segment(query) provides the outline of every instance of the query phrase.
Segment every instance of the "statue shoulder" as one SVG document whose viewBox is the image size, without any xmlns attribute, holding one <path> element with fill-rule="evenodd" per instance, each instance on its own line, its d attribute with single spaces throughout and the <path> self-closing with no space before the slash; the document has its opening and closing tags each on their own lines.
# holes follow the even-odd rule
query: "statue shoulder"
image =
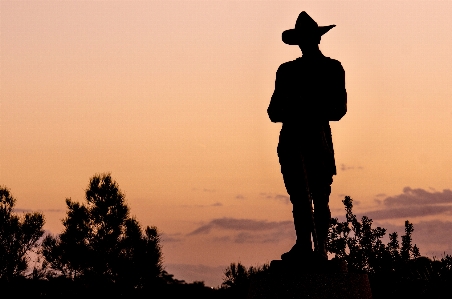
<svg viewBox="0 0 452 299">
<path fill-rule="evenodd" d="M 340 61 L 337 60 L 329 57 L 325 57 L 325 61 L 328 65 L 329 67 L 334 68 L 339 70 L 339 69 L 343 71 L 344 69 Z"/>
<path fill-rule="evenodd" d="M 291 60 L 293 61 L 288 61 L 283 63 L 279 66 L 278 70 L 281 69 L 285 69 L 294 67 L 296 63 L 296 60 Z"/>
<path fill-rule="evenodd" d="M 299 60 L 298 59 L 294 59 L 296 60 L 288 61 L 283 63 L 279 66 L 277 71 L 277 75 L 283 76 L 286 74 L 291 74 L 294 70 L 299 68 L 300 66 Z"/>
</svg>

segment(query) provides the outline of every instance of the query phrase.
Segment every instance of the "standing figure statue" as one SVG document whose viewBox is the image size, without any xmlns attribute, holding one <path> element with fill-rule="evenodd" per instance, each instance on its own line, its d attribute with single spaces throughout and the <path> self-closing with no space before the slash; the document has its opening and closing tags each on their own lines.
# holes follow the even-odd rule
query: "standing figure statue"
<svg viewBox="0 0 452 299">
<path fill-rule="evenodd" d="M 282 64 L 278 69 L 276 75 L 275 89 L 267 111 L 271 122 L 282 122 L 277 151 L 284 183 L 293 205 L 293 215 L 296 234 L 296 242 L 292 249 L 281 256 L 282 260 L 290 261 L 309 260 L 323 261 L 328 259 L 326 245 L 331 216 L 328 203 L 331 191 L 332 177 L 336 174 L 336 170 L 330 125 L 328 121 L 338 121 L 345 115 L 347 108 L 347 96 L 345 86 L 345 72 L 340 62 L 323 55 L 319 49 L 320 37 L 336 25 L 320 26 L 304 11 L 299 14 L 294 29 L 290 29 L 283 32 L 282 37 L 283 42 L 290 45 L 298 45 L 302 52 L 302 57 Z M 312 240 L 314 244 L 313 252 Z"/>
</svg>

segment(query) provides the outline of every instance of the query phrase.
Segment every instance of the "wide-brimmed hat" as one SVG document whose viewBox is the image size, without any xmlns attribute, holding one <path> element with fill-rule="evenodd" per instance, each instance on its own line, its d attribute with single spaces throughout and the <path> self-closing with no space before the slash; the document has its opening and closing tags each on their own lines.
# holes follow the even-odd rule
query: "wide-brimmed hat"
<svg viewBox="0 0 452 299">
<path fill-rule="evenodd" d="M 282 33 L 282 39 L 284 43 L 291 45 L 300 45 L 301 41 L 305 41 L 308 39 L 317 38 L 321 36 L 337 25 L 320 26 L 303 10 L 299 15 L 296 21 L 295 28 L 287 30 Z"/>
</svg>

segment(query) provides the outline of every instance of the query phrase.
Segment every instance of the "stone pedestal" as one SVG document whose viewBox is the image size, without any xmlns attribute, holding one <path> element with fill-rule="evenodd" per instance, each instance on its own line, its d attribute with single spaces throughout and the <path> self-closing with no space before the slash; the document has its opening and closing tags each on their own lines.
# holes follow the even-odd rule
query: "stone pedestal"
<svg viewBox="0 0 452 299">
<path fill-rule="evenodd" d="M 346 273 L 346 265 L 336 262 L 330 261 L 318 268 L 312 267 L 306 268 L 300 268 L 299 265 L 291 264 L 285 264 L 280 261 L 272 261 L 269 272 L 256 277 L 251 282 L 247 299 L 300 299 L 304 298 L 321 299 L 371 299 L 372 297 L 369 281 L 366 274 L 350 273 Z"/>
</svg>

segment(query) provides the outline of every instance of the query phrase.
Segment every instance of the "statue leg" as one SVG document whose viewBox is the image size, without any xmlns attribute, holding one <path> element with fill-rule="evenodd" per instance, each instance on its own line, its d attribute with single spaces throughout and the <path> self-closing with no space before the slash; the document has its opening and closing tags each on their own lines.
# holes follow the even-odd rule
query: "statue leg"
<svg viewBox="0 0 452 299">
<path fill-rule="evenodd" d="M 312 202 L 309 190 L 304 160 L 302 154 L 290 144 L 279 143 L 278 148 L 278 154 L 285 186 L 293 206 L 293 212 L 294 224 L 297 238 L 295 244 L 291 250 L 281 255 L 282 260 L 299 260 L 312 255 L 312 247 L 311 234 L 314 228 L 312 208 Z"/>
<path fill-rule="evenodd" d="M 281 256 L 282 259 L 295 259 L 299 260 L 304 258 L 310 259 L 312 255 L 312 242 L 311 238 L 313 237 L 315 244 L 316 237 L 314 224 L 311 193 L 310 194 L 307 176 L 303 161 L 301 162 L 297 171 L 292 173 L 291 180 L 285 176 L 285 180 L 287 190 L 290 196 L 290 200 L 293 206 L 293 214 L 296 237 L 296 243 L 290 251 Z"/>
<path fill-rule="evenodd" d="M 309 257 L 312 252 L 312 246 L 311 235 L 313 227 L 312 214 L 312 206 L 309 197 L 303 196 L 295 196 L 291 195 L 290 198 L 293 204 L 293 212 L 294 223 L 296 235 L 296 242 L 291 250 L 281 255 L 282 260 L 299 260 L 303 258 Z"/>
<path fill-rule="evenodd" d="M 314 219 L 315 227 L 317 238 L 317 242 L 315 250 L 321 257 L 327 259 L 327 242 L 330 223 L 331 217 L 331 213 L 329 207 L 329 196 L 331 192 L 331 188 L 330 184 L 325 184 L 322 186 L 318 186 L 313 194 L 314 210 Z"/>
<path fill-rule="evenodd" d="M 297 238 L 296 242 L 300 248 L 303 254 L 312 252 L 312 243 L 311 239 L 313 228 L 313 223 L 312 206 L 310 197 L 306 196 L 304 198 L 300 198 L 298 202 L 293 205 L 293 210 L 294 224 Z"/>
</svg>

